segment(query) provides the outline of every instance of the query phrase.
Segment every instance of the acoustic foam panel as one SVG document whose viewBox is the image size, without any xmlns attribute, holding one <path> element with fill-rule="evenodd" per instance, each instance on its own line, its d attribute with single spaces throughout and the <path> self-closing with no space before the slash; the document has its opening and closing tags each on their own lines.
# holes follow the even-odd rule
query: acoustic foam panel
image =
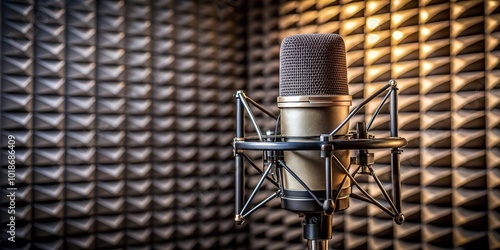
<svg viewBox="0 0 500 250">
<path fill-rule="evenodd" d="M 7 135 L 16 136 L 16 244 L 11 246 L 20 249 L 103 249 L 107 248 L 168 249 L 230 249 L 246 245 L 247 229 L 234 230 L 233 204 L 232 152 L 230 146 L 234 124 L 233 92 L 244 87 L 245 35 L 239 6 L 232 6 L 220 1 L 215 4 L 201 1 L 3 1 L 1 5 L 2 15 L 1 43 L 2 89 L 1 93 L 2 171 L 6 173 Z M 2 209 L 2 231 L 6 231 L 7 211 Z M 6 178 L 1 178 L 2 192 L 7 187 Z M 7 247 L 6 234 L 2 234 L 2 247 Z M 2 208 L 9 201 L 2 195 Z"/>
<path fill-rule="evenodd" d="M 400 90 L 399 107 L 400 134 L 410 142 L 402 154 L 403 204 L 406 221 L 402 226 L 394 225 L 390 218 L 373 206 L 351 199 L 351 207 L 343 213 L 334 215 L 333 239 L 329 242 L 332 249 L 446 249 L 473 248 L 494 249 L 499 247 L 498 226 L 498 139 L 498 61 L 499 3 L 495 1 L 459 1 L 455 2 L 426 0 L 418 1 L 310 1 L 252 1 L 249 5 L 249 33 L 253 37 L 266 35 L 267 39 L 278 33 L 277 45 L 286 35 L 316 32 L 330 32 L 342 34 L 346 44 L 349 84 L 354 106 L 392 78 L 396 79 Z M 250 232 L 256 238 L 251 242 L 261 242 L 254 249 L 264 247 L 268 249 L 281 248 L 283 244 L 299 248 L 304 246 L 298 221 L 292 213 L 265 210 L 259 218 L 258 227 L 251 227 Z M 271 88 L 277 97 L 277 84 L 262 71 L 251 69 L 268 62 L 261 54 L 274 55 L 276 50 L 249 40 L 249 79 L 260 79 L 249 82 L 249 97 L 267 96 L 263 100 L 267 107 L 276 107 L 275 99 L 267 97 Z M 390 191 L 389 157 L 387 152 L 377 152 L 375 168 L 385 187 Z M 372 127 L 376 136 L 388 136 L 388 108 L 384 108 Z M 351 127 L 358 121 L 368 121 L 378 104 L 379 97 L 353 117 Z M 360 179 L 372 194 L 382 198 L 375 188 L 374 183 Z M 266 224 L 275 231 L 284 225 L 283 234 L 265 235 Z"/>
<path fill-rule="evenodd" d="M 60 2 L 2 1 L 2 77 L 1 108 L 2 148 L 6 149 L 7 135 L 16 136 L 17 194 L 17 235 L 21 248 L 112 248 L 130 246 L 138 248 L 185 249 L 199 248 L 304 249 L 300 225 L 297 216 L 279 209 L 277 199 L 253 215 L 248 227 L 233 227 L 232 155 L 229 143 L 232 139 L 234 90 L 245 88 L 252 98 L 277 113 L 274 93 L 278 92 L 279 43 L 286 35 L 316 32 L 334 32 L 343 35 L 346 44 L 350 90 L 356 104 L 391 78 L 397 78 L 400 91 L 400 134 L 410 141 L 402 156 L 403 200 L 407 222 L 395 227 L 391 220 L 372 206 L 353 200 L 350 209 L 334 217 L 334 236 L 330 247 L 341 249 L 500 248 L 499 224 L 499 116 L 499 4 L 495 1 L 323 1 L 250 1 L 246 3 L 187 1 L 76 1 Z M 390 182 L 387 153 L 377 152 L 376 170 L 386 187 Z M 388 122 L 388 110 L 384 109 L 374 124 L 375 135 L 384 135 Z M 377 105 L 368 106 L 353 118 L 353 122 L 366 120 Z M 361 180 L 373 193 L 373 183 Z M 273 122 L 262 121 L 264 127 L 273 127 Z M 251 177 L 249 187 L 257 181 Z"/>
</svg>

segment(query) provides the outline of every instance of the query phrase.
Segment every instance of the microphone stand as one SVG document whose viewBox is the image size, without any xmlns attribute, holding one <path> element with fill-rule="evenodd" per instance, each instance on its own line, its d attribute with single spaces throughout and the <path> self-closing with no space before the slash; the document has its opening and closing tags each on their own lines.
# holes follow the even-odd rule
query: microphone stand
<svg viewBox="0 0 500 250">
<path fill-rule="evenodd" d="M 250 108 L 250 104 L 279 122 L 279 117 L 270 112 L 250 98 L 241 90 L 236 92 L 234 96 L 236 100 L 236 136 L 233 141 L 233 151 L 235 158 L 235 223 L 242 225 L 247 217 L 274 198 L 284 196 L 282 174 L 285 170 L 304 188 L 320 209 L 316 209 L 306 212 L 298 212 L 302 218 L 303 236 L 307 241 L 309 250 L 328 250 L 328 240 L 332 238 L 332 219 L 336 203 L 345 180 L 349 178 L 352 185 L 357 187 L 362 194 L 350 193 L 350 197 L 370 203 L 378 207 L 393 218 L 396 224 L 402 224 L 405 219 L 402 209 L 400 166 L 401 147 L 406 146 L 407 142 L 404 138 L 398 137 L 397 100 L 398 89 L 395 80 L 390 80 L 389 82 L 354 108 L 338 127 L 329 134 L 320 135 L 319 138 L 308 138 L 304 141 L 287 141 L 287 137 L 271 132 L 262 133 Z M 289 150 L 312 150 L 321 152 L 321 157 L 325 159 L 325 197 L 321 199 L 284 163 L 283 152 Z M 387 90 L 388 90 L 366 126 L 364 122 L 357 124 L 356 132 L 349 134 L 347 139 L 335 139 L 334 136 L 363 106 Z M 387 193 L 372 167 L 374 163 L 373 153 L 369 153 L 368 149 L 391 149 L 391 167 L 392 197 Z M 368 133 L 375 118 L 381 110 L 390 96 L 390 138 L 376 138 Z M 366 191 L 355 179 L 356 174 L 366 174 L 372 177 L 379 188 L 389 207 L 383 205 Z M 244 159 L 262 176 L 246 201 L 244 192 L 245 186 L 245 176 Z M 276 187 L 276 191 L 250 209 L 250 204 L 259 191 L 265 180 L 267 180 Z M 359 155 L 351 158 L 351 162 L 346 168 L 333 153 L 334 150 L 359 150 Z M 331 183 L 331 177 L 332 161 L 344 173 L 344 179 L 336 190 L 332 190 Z M 245 150 L 254 150 L 263 151 L 263 164 L 262 169 L 245 154 Z M 247 114 L 255 128 L 258 136 L 245 136 L 245 113 Z M 275 173 L 271 170 L 276 170 L 278 179 L 270 178 L 269 173 Z M 350 170 L 351 164 L 359 165 L 351 175 Z"/>
<path fill-rule="evenodd" d="M 308 244 L 307 242 L 308 248 L 310 250 L 328 250 L 328 240 L 308 240 Z"/>
<path fill-rule="evenodd" d="M 328 240 L 332 238 L 332 215 L 318 213 L 308 213 L 305 214 L 302 226 L 303 228 L 303 237 L 307 240 L 308 248 L 312 250 L 328 250 Z"/>
</svg>

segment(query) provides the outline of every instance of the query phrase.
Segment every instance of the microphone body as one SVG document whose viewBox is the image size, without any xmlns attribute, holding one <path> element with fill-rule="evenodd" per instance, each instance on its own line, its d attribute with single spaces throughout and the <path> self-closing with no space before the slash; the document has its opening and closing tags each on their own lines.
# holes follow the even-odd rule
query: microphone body
<svg viewBox="0 0 500 250">
<path fill-rule="evenodd" d="M 321 134 L 328 133 L 337 127 L 348 114 L 351 103 L 351 96 L 345 95 L 332 96 L 314 96 L 278 97 L 278 107 L 280 108 L 281 120 L 281 134 L 290 137 L 298 137 L 297 139 L 291 138 L 287 141 L 304 141 L 308 139 L 302 137 L 317 137 Z M 284 151 L 284 159 L 288 167 L 299 176 L 302 181 L 312 190 L 319 199 L 325 199 L 325 174 L 325 163 L 319 151 Z M 294 179 L 286 170 L 283 175 L 283 185 L 284 193 L 282 197 L 282 208 L 297 212 L 314 212 L 323 210 L 302 186 L 299 182 Z M 336 211 L 341 211 L 349 207 L 350 181 L 348 178 L 343 183 L 336 206 Z M 331 179 L 331 185 L 332 189 L 337 190 L 345 176 L 336 162 L 332 162 Z M 349 150 L 334 150 L 334 154 L 344 166 L 348 166 L 350 154 Z M 347 134 L 348 130 L 348 123 L 339 132 L 339 134 Z M 334 191 L 330 197 L 335 197 L 336 193 Z"/>
<path fill-rule="evenodd" d="M 281 134 L 287 137 L 289 141 L 305 141 L 317 138 L 322 134 L 327 134 L 334 130 L 348 115 L 352 99 L 348 92 L 346 58 L 344 42 L 340 36 L 335 34 L 308 34 L 289 36 L 283 40 L 280 53 L 280 95 L 277 100 L 281 118 Z M 320 199 L 325 200 L 326 180 L 325 162 L 318 151 L 284 151 L 284 160 L 287 165 L 313 192 Z M 305 213 L 323 212 L 323 208 L 315 201 L 298 181 L 285 170 L 282 176 L 283 182 L 283 193 L 281 199 L 281 207 L 294 212 Z M 340 190 L 334 211 L 340 211 L 349 207 L 350 183 L 349 177 L 342 181 L 346 175 L 340 171 L 337 163 L 333 160 L 331 172 L 331 186 L 333 191 L 331 197 L 337 197 L 336 190 Z M 334 154 L 344 166 L 349 166 L 350 154 L 349 150 L 334 150 Z M 348 133 L 349 124 L 345 124 L 334 136 L 340 138 Z"/>
</svg>

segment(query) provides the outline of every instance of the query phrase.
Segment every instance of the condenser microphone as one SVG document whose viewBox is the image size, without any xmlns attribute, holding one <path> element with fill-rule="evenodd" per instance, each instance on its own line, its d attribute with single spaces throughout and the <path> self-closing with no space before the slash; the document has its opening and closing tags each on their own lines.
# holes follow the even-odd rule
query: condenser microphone
<svg viewBox="0 0 500 250">
<path fill-rule="evenodd" d="M 348 88 L 345 46 L 342 38 L 336 34 L 303 34 L 286 37 L 283 41 L 280 50 L 280 71 L 278 105 L 280 113 L 278 116 L 263 107 L 240 90 L 235 93 L 236 105 L 236 135 L 233 141 L 235 161 L 235 222 L 243 224 L 246 218 L 258 209 L 277 197 L 281 198 L 281 207 L 298 214 L 302 219 L 303 237 L 307 240 L 309 249 L 319 250 L 328 249 L 328 240 L 332 238 L 332 220 L 334 212 L 349 208 L 349 199 L 354 198 L 374 205 L 393 218 L 398 225 L 405 221 L 402 211 L 400 166 L 401 148 L 407 145 L 407 140 L 398 136 L 398 89 L 396 81 L 392 79 L 349 111 L 352 101 Z M 389 195 L 372 167 L 375 162 L 371 149 L 391 149 L 391 164 L 392 199 Z M 369 133 L 371 125 L 390 97 L 390 137 L 377 138 Z M 356 125 L 356 131 L 349 131 L 349 120 L 367 104 L 383 93 L 386 93 L 367 124 L 359 121 Z M 371 176 L 389 206 L 384 206 L 354 179 L 357 174 Z M 245 196 L 245 161 L 260 174 L 260 178 L 246 200 Z M 273 130 L 263 132 L 259 126 L 250 105 L 277 121 Z M 251 204 L 266 180 L 276 187 L 276 191 L 253 206 Z M 254 150 L 262 151 L 262 168 L 257 165 L 245 152 Z M 252 123 L 257 135 L 245 136 L 245 114 Z M 350 157 L 350 150 L 355 150 L 356 156 Z M 359 192 L 351 192 L 351 186 L 357 188 Z M 351 171 L 351 164 L 358 166 Z"/>
<path fill-rule="evenodd" d="M 302 219 L 303 237 L 307 240 L 309 249 L 319 250 L 328 249 L 328 240 L 332 238 L 332 220 L 334 212 L 349 208 L 349 199 L 354 198 L 374 205 L 393 218 L 398 225 L 404 222 L 401 197 L 400 158 L 401 148 L 407 145 L 407 140 L 398 136 L 398 89 L 395 79 L 390 81 L 349 111 L 352 101 L 348 88 L 345 46 L 342 38 L 336 34 L 303 34 L 286 37 L 281 44 L 280 53 L 280 71 L 278 105 L 280 113 L 278 117 L 250 98 L 242 90 L 235 92 L 236 106 L 236 136 L 233 142 L 235 161 L 235 222 L 242 224 L 248 216 L 278 196 L 281 200 L 281 207 L 298 214 Z M 373 153 L 368 152 L 372 149 L 391 149 L 391 178 L 393 194 L 391 199 L 372 167 L 375 161 Z M 390 137 L 377 138 L 369 133 L 372 123 L 390 97 Z M 358 111 L 384 92 L 386 93 L 367 125 L 362 121 L 356 124 L 356 131 L 349 132 L 349 121 Z M 365 174 L 373 178 L 389 207 L 385 206 L 364 189 L 355 178 L 356 174 Z M 250 105 L 277 121 L 273 132 L 269 130 L 264 134 L 258 125 Z M 245 199 L 245 160 L 261 175 L 249 196 Z M 251 208 L 252 202 L 261 188 L 266 179 L 278 189 Z M 262 169 L 244 153 L 248 150 L 262 151 Z M 257 136 L 245 136 L 245 113 L 250 118 Z M 350 158 L 350 150 L 355 150 L 358 154 Z M 351 185 L 360 191 L 351 193 Z M 350 170 L 351 164 L 358 165 L 354 170 Z"/>
<path fill-rule="evenodd" d="M 287 137 L 289 141 L 306 141 L 324 134 L 328 134 L 339 126 L 348 115 L 352 100 L 348 89 L 345 45 L 343 39 L 338 34 L 300 34 L 286 37 L 282 42 L 280 50 L 279 95 L 277 99 L 280 115 L 281 135 Z M 332 206 L 337 212 L 349 208 L 350 181 L 340 169 L 337 162 L 332 162 L 331 172 L 327 173 L 324 166 L 324 160 L 320 155 L 320 151 L 298 151 L 284 151 L 284 162 L 310 189 L 319 199 L 324 201 L 327 188 L 325 182 L 326 174 L 331 174 L 331 197 L 338 197 Z M 311 213 L 322 213 L 325 209 L 314 200 L 302 184 L 286 171 L 283 175 L 283 183 L 281 201 L 282 208 L 295 212 L 304 214 Z M 344 166 L 348 166 L 350 158 L 349 150 L 334 150 L 334 154 Z M 348 134 L 349 124 L 347 123 L 332 137 L 341 139 Z"/>
</svg>

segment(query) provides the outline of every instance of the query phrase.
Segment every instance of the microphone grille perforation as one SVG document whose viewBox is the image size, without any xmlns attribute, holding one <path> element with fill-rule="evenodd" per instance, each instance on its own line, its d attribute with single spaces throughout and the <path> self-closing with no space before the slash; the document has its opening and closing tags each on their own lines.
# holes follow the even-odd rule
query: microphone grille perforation
<svg viewBox="0 0 500 250">
<path fill-rule="evenodd" d="M 347 80 L 347 72 L 345 47 L 343 39 L 338 34 L 300 34 L 286 37 L 282 42 L 280 50 L 280 71 L 279 94 L 281 96 L 324 95 L 349 95 Z"/>
</svg>

